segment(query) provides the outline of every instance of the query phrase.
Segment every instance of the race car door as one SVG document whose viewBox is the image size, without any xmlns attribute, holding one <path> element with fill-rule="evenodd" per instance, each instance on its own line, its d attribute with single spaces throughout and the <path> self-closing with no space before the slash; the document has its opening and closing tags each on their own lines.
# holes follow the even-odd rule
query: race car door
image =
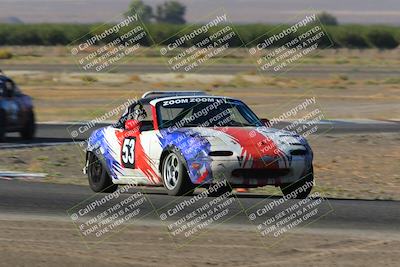
<svg viewBox="0 0 400 267">
<path fill-rule="evenodd" d="M 150 145 L 148 141 L 150 136 L 154 134 L 154 128 L 152 120 L 148 120 L 148 115 L 152 111 L 146 110 L 146 105 L 140 103 L 130 108 L 125 118 L 121 118 L 121 121 L 125 121 L 123 129 L 121 133 L 122 137 L 121 144 L 120 157 L 124 175 L 124 180 L 128 178 L 136 183 L 145 184 L 159 184 L 161 180 L 155 165 L 149 156 L 149 149 Z"/>
</svg>

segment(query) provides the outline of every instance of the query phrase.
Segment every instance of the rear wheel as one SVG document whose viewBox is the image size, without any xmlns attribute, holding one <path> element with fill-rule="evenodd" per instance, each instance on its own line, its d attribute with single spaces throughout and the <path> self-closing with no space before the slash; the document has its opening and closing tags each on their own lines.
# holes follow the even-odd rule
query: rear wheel
<svg viewBox="0 0 400 267">
<path fill-rule="evenodd" d="M 31 111 L 28 117 L 28 119 L 23 128 L 20 132 L 20 136 L 24 139 L 26 140 L 30 140 L 33 139 L 35 132 L 36 128 L 35 121 L 35 117 L 33 111 Z"/>
<path fill-rule="evenodd" d="M 162 176 L 164 185 L 167 190 L 169 195 L 179 196 L 182 195 L 191 195 L 194 190 L 194 186 L 190 180 L 189 176 L 183 162 L 182 156 L 178 152 L 172 151 L 164 158 L 162 168 Z"/>
<path fill-rule="evenodd" d="M 283 195 L 287 196 L 291 196 L 291 198 L 303 199 L 307 197 L 311 192 L 313 186 L 314 180 L 313 169 L 312 166 L 308 174 L 303 178 L 291 184 L 282 184 L 280 187 L 283 194 Z"/>
<path fill-rule="evenodd" d="M 88 179 L 90 187 L 94 192 L 98 192 L 111 193 L 117 190 L 118 186 L 119 185 L 113 184 L 113 183 L 105 168 L 98 158 L 92 153 L 91 152 L 88 156 L 88 169 L 87 171 L 88 175 Z"/>
</svg>

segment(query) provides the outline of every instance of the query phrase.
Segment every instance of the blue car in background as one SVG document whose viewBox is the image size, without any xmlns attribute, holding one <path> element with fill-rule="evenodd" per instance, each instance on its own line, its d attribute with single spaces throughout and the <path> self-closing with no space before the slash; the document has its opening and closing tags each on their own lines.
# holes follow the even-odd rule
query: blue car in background
<svg viewBox="0 0 400 267">
<path fill-rule="evenodd" d="M 33 139 L 36 127 L 35 124 L 35 117 L 33 107 L 32 98 L 22 93 L 18 86 L 17 86 L 13 80 L 5 75 L 0 70 L 0 142 L 4 141 L 6 133 L 11 132 L 19 132 L 21 137 L 26 140 Z"/>
</svg>

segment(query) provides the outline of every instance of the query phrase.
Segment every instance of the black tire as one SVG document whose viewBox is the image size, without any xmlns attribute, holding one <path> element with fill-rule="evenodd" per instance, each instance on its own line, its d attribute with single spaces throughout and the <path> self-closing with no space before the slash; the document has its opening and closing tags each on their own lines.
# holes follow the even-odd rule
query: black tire
<svg viewBox="0 0 400 267">
<path fill-rule="evenodd" d="M 113 183 L 107 171 L 99 159 L 92 153 L 91 152 L 88 156 L 88 167 L 87 171 L 89 184 L 91 189 L 95 192 L 98 192 L 111 193 L 117 190 L 118 186 L 117 184 L 113 184 Z"/>
<path fill-rule="evenodd" d="M 28 119 L 20 132 L 20 135 L 22 139 L 26 140 L 30 140 L 34 138 L 35 133 L 36 129 L 35 118 L 33 111 L 31 111 L 28 116 Z"/>
<path fill-rule="evenodd" d="M 3 142 L 5 139 L 6 130 L 6 126 L 5 115 L 3 110 L 0 110 L 0 142 Z"/>
<path fill-rule="evenodd" d="M 291 195 L 295 195 L 296 196 L 291 198 L 302 199 L 303 199 L 307 197 L 311 192 L 313 187 L 314 179 L 313 171 L 313 167 L 311 167 L 311 168 L 307 175 L 300 180 L 297 181 L 291 184 L 282 184 L 280 187 L 283 194 L 283 195 L 287 196 Z M 312 185 L 306 187 L 306 190 L 302 190 L 296 193 L 296 189 L 297 190 L 306 185 L 307 183 L 309 184 L 311 183 Z"/>
<path fill-rule="evenodd" d="M 184 159 L 182 155 L 177 151 L 170 151 L 164 158 L 161 164 L 162 164 L 161 173 L 163 181 L 164 186 L 169 194 L 167 195 L 177 196 L 188 195 L 192 195 L 194 191 L 195 186 L 193 184 L 190 180 L 187 170 L 184 164 Z M 168 178 L 170 172 L 173 172 L 174 182 Z M 171 170 L 172 167 L 174 167 L 174 171 Z M 176 160 L 176 164 L 172 163 Z M 171 166 L 167 166 L 171 163 Z"/>
<path fill-rule="evenodd" d="M 228 192 L 232 192 L 232 189 L 230 185 L 229 184 L 225 184 L 227 185 L 220 187 L 216 190 L 214 190 L 207 195 L 210 197 L 218 197 Z M 212 186 L 211 184 L 210 187 Z"/>
</svg>

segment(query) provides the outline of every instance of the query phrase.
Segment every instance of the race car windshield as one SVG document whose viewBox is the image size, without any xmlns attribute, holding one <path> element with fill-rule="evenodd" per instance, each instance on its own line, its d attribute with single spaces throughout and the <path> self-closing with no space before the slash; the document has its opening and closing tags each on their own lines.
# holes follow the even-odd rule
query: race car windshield
<svg viewBox="0 0 400 267">
<path fill-rule="evenodd" d="M 262 126 L 262 122 L 257 117 L 242 101 L 219 98 L 199 98 L 181 98 L 162 101 L 157 105 L 158 121 L 161 128 L 176 127 L 174 128 L 189 127 L 221 127 L 228 126 L 237 127 Z"/>
</svg>

